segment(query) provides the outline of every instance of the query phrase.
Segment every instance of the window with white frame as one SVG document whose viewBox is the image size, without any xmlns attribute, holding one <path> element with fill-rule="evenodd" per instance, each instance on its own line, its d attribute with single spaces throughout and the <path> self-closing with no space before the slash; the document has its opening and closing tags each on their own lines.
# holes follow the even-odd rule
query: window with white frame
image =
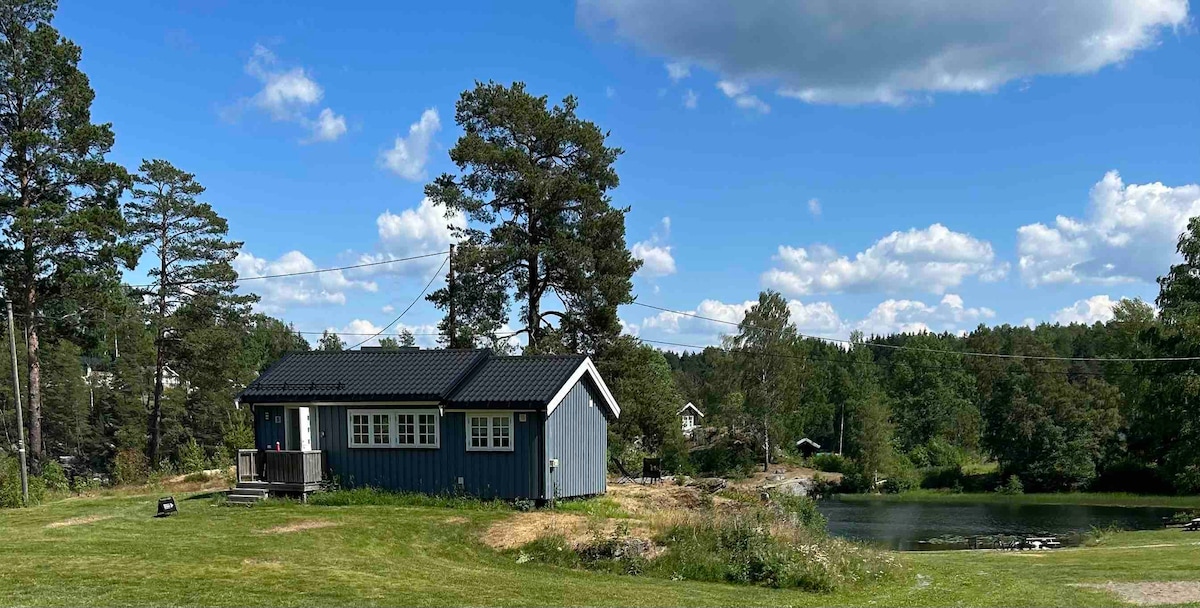
<svg viewBox="0 0 1200 608">
<path fill-rule="evenodd" d="M 691 430 L 694 426 L 694 415 L 682 415 L 682 425 L 684 430 Z"/>
<path fill-rule="evenodd" d="M 437 410 L 348 410 L 349 428 L 349 447 L 412 448 L 438 448 L 440 440 Z"/>
<path fill-rule="evenodd" d="M 511 413 L 469 412 L 466 414 L 467 436 L 467 451 L 513 451 L 513 419 Z"/>
</svg>

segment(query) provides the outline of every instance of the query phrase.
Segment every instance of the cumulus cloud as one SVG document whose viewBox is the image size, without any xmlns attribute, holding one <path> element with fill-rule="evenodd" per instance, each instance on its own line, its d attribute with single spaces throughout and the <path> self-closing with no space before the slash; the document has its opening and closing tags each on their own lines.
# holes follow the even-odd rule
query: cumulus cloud
<svg viewBox="0 0 1200 608">
<path fill-rule="evenodd" d="M 801 334 L 845 341 L 853 330 L 859 330 L 868 335 L 884 335 L 902 332 L 917 333 L 924 331 L 960 333 L 971 330 L 977 325 L 995 317 L 995 312 L 988 307 L 966 307 L 961 296 L 947 293 L 937 304 L 931 305 L 920 301 L 888 299 L 875 307 L 860 320 L 844 319 L 829 302 L 822 301 L 805 303 L 795 299 L 787 301 L 790 318 Z M 706 298 L 696 308 L 679 313 L 663 311 L 647 317 L 625 332 L 651 339 L 657 338 L 702 346 L 719 344 L 721 336 L 738 333 L 736 325 L 758 301 L 750 300 L 738 303 L 728 303 Z"/>
<path fill-rule="evenodd" d="M 346 303 L 346 292 L 356 290 L 375 292 L 378 288 L 375 282 L 347 278 L 341 270 L 306 275 L 258 280 L 245 284 L 245 289 L 259 295 L 262 299 L 256 306 L 261 311 L 270 314 L 278 314 L 293 306 L 342 305 Z M 260 258 L 242 249 L 231 264 L 241 279 L 318 270 L 318 265 L 300 251 L 295 250 L 287 252 L 275 260 Z"/>
<path fill-rule="evenodd" d="M 854 324 L 854 329 L 860 330 L 867 335 L 885 335 L 895 333 L 946 332 L 957 333 L 969 330 L 979 323 L 995 317 L 995 311 L 986 307 L 965 307 L 962 297 L 954 294 L 946 294 L 937 305 L 929 305 L 920 301 L 889 299 L 879 304 L 863 319 Z"/>
<path fill-rule="evenodd" d="M 661 230 L 653 234 L 650 239 L 636 243 L 631 248 L 632 256 L 643 261 L 643 265 L 638 272 L 644 276 L 653 278 L 670 275 L 676 273 L 676 262 L 671 252 L 672 247 L 663 243 L 669 238 L 670 226 L 670 217 L 664 217 L 661 221 Z"/>
<path fill-rule="evenodd" d="M 1123 61 L 1138 51 L 1156 45 L 1162 32 L 1188 25 L 1188 0 L 1023 0 L 995 2 L 841 0 L 837 2 L 745 2 L 733 0 L 579 0 L 576 22 L 596 35 L 621 40 L 668 60 L 702 66 L 726 78 L 775 83 L 781 94 L 812 103 L 900 103 L 938 92 L 989 92 L 1007 83 L 1045 75 L 1089 73 Z"/>
<path fill-rule="evenodd" d="M 429 157 L 429 150 L 433 137 L 441 128 L 438 112 L 434 107 L 424 110 L 419 120 L 411 125 L 407 137 L 397 136 L 392 148 L 383 152 L 380 159 L 382 165 L 404 179 L 415 181 L 425 180 L 426 176 L 425 168 Z"/>
<path fill-rule="evenodd" d="M 407 208 L 396 214 L 387 209 L 376 218 L 378 240 L 375 252 L 359 254 L 359 263 L 369 263 L 446 251 L 454 240 L 452 229 L 466 227 L 468 221 L 463 213 L 457 212 L 447 219 L 444 207 L 425 197 L 415 208 Z M 385 264 L 355 271 L 364 275 L 386 273 L 425 276 L 442 263 L 442 257 L 434 257 L 394 264 Z"/>
<path fill-rule="evenodd" d="M 330 108 L 324 108 L 318 116 L 316 120 L 308 124 L 311 131 L 311 136 L 309 140 L 315 142 L 334 141 L 341 137 L 347 130 L 346 120 L 344 116 L 335 114 Z"/>
<path fill-rule="evenodd" d="M 734 100 L 736 106 L 743 109 L 750 110 L 765 114 L 770 112 L 770 106 L 758 97 L 748 92 L 748 86 L 744 83 L 727 81 L 723 80 L 717 83 L 717 88 L 727 97 Z"/>
<path fill-rule="evenodd" d="M 822 209 L 819 199 L 815 198 L 810 198 L 807 202 L 807 206 L 810 213 L 813 217 L 820 217 Z"/>
<path fill-rule="evenodd" d="M 1106 323 L 1114 317 L 1113 308 L 1121 301 L 1112 299 L 1106 295 L 1097 295 L 1086 299 L 1077 301 L 1072 305 L 1057 311 L 1052 317 L 1053 322 L 1065 325 L 1076 323 L 1087 325 L 1091 325 L 1098 322 Z"/>
<path fill-rule="evenodd" d="M 969 276 L 996 278 L 995 256 L 991 244 L 966 234 L 952 231 L 940 224 L 934 224 L 927 228 L 893 232 L 853 258 L 840 255 L 831 247 L 819 244 L 808 248 L 780 246 L 775 259 L 779 265 L 767 271 L 762 278 L 764 285 L 793 296 L 820 293 L 838 293 L 887 292 L 913 288 L 939 294 L 959 285 Z"/>
<path fill-rule="evenodd" d="M 1194 184 L 1171 187 L 1158 182 L 1145 184 L 1125 184 L 1117 171 L 1110 171 L 1091 188 L 1089 205 L 1083 219 L 1058 216 L 1052 225 L 1037 223 L 1018 228 L 1019 269 L 1025 282 L 1031 285 L 1062 283 L 1089 283 L 1110 284 L 1135 281 L 1152 282 L 1176 261 L 1175 246 L 1190 217 L 1200 215 L 1200 185 Z"/>
<path fill-rule="evenodd" d="M 258 80 L 263 87 L 248 101 L 254 106 L 268 113 L 273 120 L 299 123 L 311 132 L 306 142 L 334 141 L 346 132 L 346 122 L 344 116 L 337 115 L 331 108 L 325 107 L 314 120 L 309 118 L 308 110 L 323 100 L 324 90 L 304 67 L 282 69 L 274 53 L 262 44 L 256 44 L 245 67 L 246 73 Z"/>
<path fill-rule="evenodd" d="M 369 320 L 356 318 L 339 328 L 331 326 L 327 327 L 328 331 L 337 333 L 348 347 L 353 346 L 366 340 L 361 346 L 378 346 L 380 338 L 398 338 L 404 330 L 408 330 L 414 335 L 415 345 L 421 348 L 433 348 L 437 347 L 438 330 L 436 325 L 430 324 L 406 325 L 402 323 L 398 323 L 386 331 L 381 331 L 384 326 L 376 324 Z M 369 337 L 376 333 L 380 334 L 375 337 Z"/>
</svg>

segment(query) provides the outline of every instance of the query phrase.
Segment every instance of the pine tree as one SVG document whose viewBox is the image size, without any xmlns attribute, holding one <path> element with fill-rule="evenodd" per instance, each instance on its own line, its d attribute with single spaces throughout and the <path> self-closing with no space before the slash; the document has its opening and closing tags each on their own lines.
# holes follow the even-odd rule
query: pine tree
<svg viewBox="0 0 1200 608">
<path fill-rule="evenodd" d="M 228 223 L 207 204 L 196 199 L 206 191 L 193 174 L 184 172 L 165 160 L 146 160 L 140 165 L 132 200 L 126 210 L 132 242 L 138 249 L 150 253 L 156 265 L 148 272 L 155 282 L 152 294 L 154 305 L 152 321 L 155 332 L 155 367 L 153 395 L 148 414 L 148 437 L 147 456 L 152 464 L 158 464 L 162 439 L 164 376 L 171 363 L 181 356 L 177 346 L 185 338 L 175 313 L 181 308 L 203 300 L 208 307 L 246 308 L 255 297 L 234 295 L 237 275 L 230 265 L 242 243 L 227 240 Z"/>
<path fill-rule="evenodd" d="M 43 313 L 49 303 L 85 299 L 89 294 L 102 291 L 100 285 L 118 280 L 116 264 L 119 259 L 131 267 L 136 258 L 117 246 L 122 227 L 118 198 L 128 185 L 128 174 L 118 165 L 104 160 L 115 140 L 110 124 L 92 124 L 90 110 L 94 95 L 86 75 L 78 69 L 81 49 L 63 37 L 50 24 L 57 4 L 52 0 L 6 0 L 0 4 L 0 214 L 4 231 L 0 254 L 7 290 L 27 328 L 28 397 L 30 450 L 37 459 L 43 450 L 40 346 L 42 342 Z"/>
<path fill-rule="evenodd" d="M 452 262 L 460 277 L 455 286 L 457 335 L 447 337 L 451 347 L 467 346 L 479 339 L 495 341 L 497 331 L 507 323 L 512 298 L 523 303 L 516 333 L 527 335 L 527 352 L 596 350 L 620 335 L 617 306 L 631 302 L 631 277 L 641 264 L 626 249 L 624 217 L 628 210 L 613 207 L 609 193 L 620 182 L 612 165 L 623 151 L 606 145 L 607 134 L 593 123 L 576 117 L 577 100 L 570 96 L 550 109 L 546 98 L 530 95 L 522 82 L 508 87 L 490 82 L 463 93 L 456 106 L 456 121 L 465 131 L 449 155 L 463 173 L 459 178 L 445 173 L 426 187 L 426 195 L 450 214 L 464 213 L 471 223 L 453 230 L 459 242 Z M 451 295 L 447 287 L 428 296 L 439 308 L 448 309 Z"/>
</svg>

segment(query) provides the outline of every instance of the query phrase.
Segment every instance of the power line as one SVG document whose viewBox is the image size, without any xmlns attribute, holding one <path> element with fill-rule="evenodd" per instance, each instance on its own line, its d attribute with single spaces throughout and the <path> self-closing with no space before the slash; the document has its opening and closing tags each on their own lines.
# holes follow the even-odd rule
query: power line
<svg viewBox="0 0 1200 608">
<path fill-rule="evenodd" d="M 1177 362 L 1200 361 L 1200 356 L 1180 357 L 1112 358 L 1104 357 L 1069 357 L 1026 355 L 949 350 L 886 344 L 867 341 L 855 342 L 850 340 L 809 335 L 797 332 L 799 337 L 849 345 L 863 345 L 876 348 L 930 353 L 1006 359 L 1075 362 Z M 741 323 L 734 322 L 666 308 L 635 301 L 631 304 L 665 312 L 738 327 L 742 327 Z M 771 331 L 767 328 L 759 328 L 749 324 L 748 328 Z"/>
<path fill-rule="evenodd" d="M 448 255 L 448 251 L 437 252 L 402 258 L 398 258 L 352 265 L 286 273 L 245 277 L 239 277 L 231 281 L 208 279 L 202 279 L 191 281 L 183 281 L 168 283 L 173 286 L 228 282 L 243 282 L 248 281 L 292 277 L 379 266 L 382 265 L 428 258 L 437 256 Z M 129 287 L 141 288 L 156 287 L 157 283 L 129 285 Z"/>
<path fill-rule="evenodd" d="M 386 331 L 396 323 L 423 298 L 428 289 L 440 274 L 442 269 L 446 266 L 449 256 L 446 257 L 438 268 L 430 277 L 423 289 L 401 313 L 378 332 L 371 336 L 350 347 L 349 350 L 357 348 Z"/>
</svg>

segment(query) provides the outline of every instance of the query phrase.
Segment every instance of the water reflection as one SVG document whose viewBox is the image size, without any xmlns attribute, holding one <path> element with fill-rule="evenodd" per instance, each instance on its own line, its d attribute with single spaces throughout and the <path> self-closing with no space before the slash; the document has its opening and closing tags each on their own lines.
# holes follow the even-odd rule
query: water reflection
<svg viewBox="0 0 1200 608">
<path fill-rule="evenodd" d="M 828 530 L 835 535 L 901 550 L 940 548 L 969 548 L 975 546 L 969 539 L 976 537 L 994 539 L 1002 537 L 1061 536 L 1069 543 L 1071 539 L 1096 527 L 1116 526 L 1128 530 L 1154 529 L 1162 527 L 1164 519 L 1178 510 L 1173 508 L 1066 505 L 1029 505 L 986 503 L 960 503 L 857 501 L 844 501 L 836 497 L 818 502 L 818 509 L 828 518 Z M 923 543 L 932 539 L 957 541 L 947 545 Z"/>
</svg>

